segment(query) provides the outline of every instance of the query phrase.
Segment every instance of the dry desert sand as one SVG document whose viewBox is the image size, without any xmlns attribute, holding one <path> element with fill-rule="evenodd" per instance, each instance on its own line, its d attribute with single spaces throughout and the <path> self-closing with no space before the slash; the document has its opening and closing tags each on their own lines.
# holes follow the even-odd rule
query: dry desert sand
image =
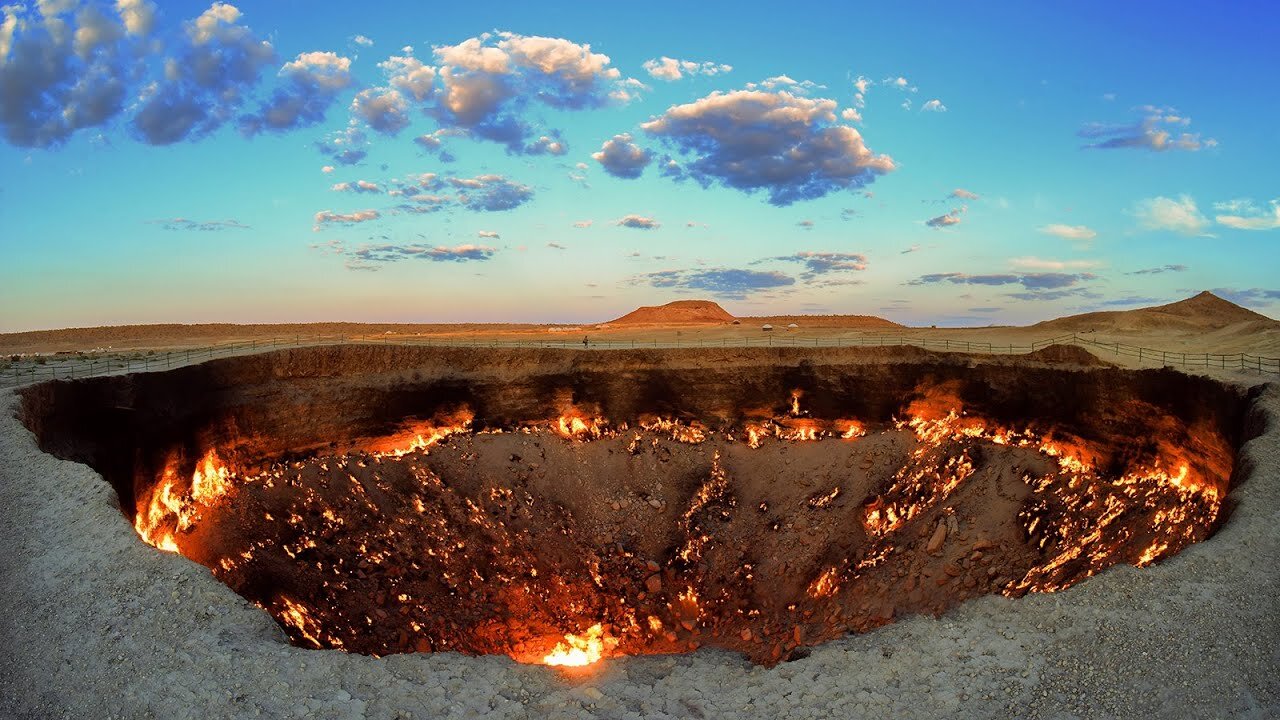
<svg viewBox="0 0 1280 720">
<path fill-rule="evenodd" d="M 587 671 L 569 674 L 496 656 L 469 656 L 448 652 L 371 656 L 294 647 L 272 618 L 217 581 L 200 564 L 143 545 L 121 512 L 119 496 L 94 469 L 44 453 L 21 419 L 20 395 L 5 390 L 0 415 L 0 547 L 0 715 L 7 717 L 315 717 L 326 718 L 543 717 L 672 718 L 701 717 L 1273 717 L 1280 713 L 1276 649 L 1280 645 L 1280 573 L 1272 560 L 1280 551 L 1280 391 L 1274 375 L 1213 366 L 1190 371 L 1210 376 L 1248 400 L 1225 521 L 1213 536 L 1147 568 L 1120 564 L 1065 591 L 1017 598 L 987 595 L 950 607 L 940 616 L 910 614 L 874 631 L 837 637 L 776 666 L 754 664 L 739 653 L 707 648 L 682 654 L 611 658 Z M 770 352 L 778 363 L 858 361 L 858 357 L 982 370 L 1088 376 L 1116 366 L 1150 368 L 1154 362 L 1107 351 L 1100 344 L 1120 343 L 1178 353 L 1243 353 L 1280 356 L 1280 323 L 1205 293 L 1168 306 L 1061 318 L 1025 328 L 911 329 L 865 316 L 733 318 L 713 303 L 694 301 L 638 311 L 599 326 L 385 325 L 176 325 L 62 330 L 0 335 L 0 353 L 9 354 L 194 348 L 220 342 L 312 335 L 376 336 L 385 343 L 425 337 L 455 342 L 535 342 L 563 334 L 576 351 L 584 334 L 599 346 L 634 341 L 728 346 L 701 357 L 696 349 L 625 355 L 699 367 L 727 367 Z M 804 343 L 891 337 L 1018 346 L 1074 333 L 1102 360 L 1060 347 L 1012 358 L 919 350 L 804 349 Z M 278 376 L 287 376 L 324 352 L 302 349 L 261 356 Z M 761 337 L 761 324 L 773 324 L 775 339 L 802 347 L 746 352 L 732 349 Z M 496 362 L 521 355 L 481 349 L 457 352 L 460 364 Z M 394 358 L 395 348 L 335 349 L 333 357 Z M 538 355 L 571 373 L 587 367 L 576 352 Z M 437 456 L 447 466 L 470 456 L 470 440 Z M 503 458 L 526 450 L 500 444 Z"/>
</svg>

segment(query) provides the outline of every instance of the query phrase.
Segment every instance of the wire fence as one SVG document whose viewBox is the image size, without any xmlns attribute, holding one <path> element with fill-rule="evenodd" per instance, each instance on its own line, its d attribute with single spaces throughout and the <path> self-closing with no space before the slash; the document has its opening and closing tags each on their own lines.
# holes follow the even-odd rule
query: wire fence
<svg viewBox="0 0 1280 720">
<path fill-rule="evenodd" d="M 908 337 L 900 335 L 868 334 L 825 338 L 778 335 L 708 339 L 663 339 L 595 340 L 577 341 L 570 338 L 530 340 L 462 339 L 380 335 L 302 335 L 213 344 L 208 346 L 160 351 L 136 351 L 132 355 L 88 356 L 69 353 L 18 359 L 0 371 L 0 386 L 13 386 L 46 380 L 78 378 L 124 373 L 161 371 L 218 358 L 288 348 L 356 344 L 371 344 L 463 348 L 531 348 L 594 351 L 628 349 L 653 349 L 739 347 L 828 347 L 911 346 L 947 351 L 994 354 L 1026 354 L 1054 344 L 1071 344 L 1094 350 L 1096 355 L 1135 358 L 1141 363 L 1188 368 L 1235 370 L 1280 375 L 1280 358 L 1241 353 L 1192 353 L 1162 350 L 1115 342 L 1102 342 L 1071 333 L 1036 341 L 1027 345 L 968 340 Z"/>
</svg>

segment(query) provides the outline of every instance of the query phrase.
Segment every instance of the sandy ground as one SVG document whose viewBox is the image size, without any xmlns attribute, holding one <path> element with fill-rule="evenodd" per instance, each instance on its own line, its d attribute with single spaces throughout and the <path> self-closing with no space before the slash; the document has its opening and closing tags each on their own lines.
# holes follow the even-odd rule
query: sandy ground
<svg viewBox="0 0 1280 720">
<path fill-rule="evenodd" d="M 1266 432 L 1241 448 L 1232 515 L 1216 536 L 1148 569 L 1118 567 L 1062 593 L 1012 600 L 989 596 L 961 606 L 941 619 L 915 617 L 864 635 L 848 636 L 815 648 L 809 657 L 766 669 L 727 652 L 703 650 L 687 655 L 613 659 L 576 677 L 498 657 L 466 657 L 447 653 L 376 658 L 291 647 L 271 619 L 214 579 L 204 567 L 142 545 L 118 509 L 114 493 L 90 468 L 44 455 L 16 418 L 12 394 L 0 401 L 0 618 L 0 716 L 21 718 L 244 717 L 393 718 L 478 717 L 939 717 L 1273 717 L 1280 713 L 1280 567 L 1280 386 L 1272 385 L 1255 409 L 1252 422 Z"/>
</svg>

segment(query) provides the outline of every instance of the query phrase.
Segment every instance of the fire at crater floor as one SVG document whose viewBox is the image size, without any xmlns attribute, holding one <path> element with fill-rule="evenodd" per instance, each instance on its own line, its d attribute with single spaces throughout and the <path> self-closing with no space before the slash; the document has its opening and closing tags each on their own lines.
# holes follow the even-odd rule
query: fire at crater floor
<svg viewBox="0 0 1280 720">
<path fill-rule="evenodd" d="M 939 613 L 972 596 L 1058 590 L 1116 563 L 1146 565 L 1210 535 L 1224 516 L 1243 399 L 1192 384 L 1167 407 L 1144 406 L 1175 381 L 1150 372 L 1143 381 L 1097 382 L 1115 371 L 1024 367 L 1031 385 L 1055 377 L 1082 377 L 1074 410 L 1052 396 L 1039 399 L 1055 406 L 1036 417 L 1010 411 L 1007 399 L 1022 389 L 1006 364 L 974 369 L 938 356 L 910 357 L 909 372 L 890 384 L 872 365 L 832 370 L 753 358 L 728 374 L 763 376 L 748 385 L 676 366 L 673 376 L 633 376 L 693 402 L 682 412 L 642 391 L 629 400 L 583 367 L 566 369 L 557 357 L 531 392 L 451 362 L 448 378 L 396 373 L 389 385 L 401 391 L 372 398 L 385 415 L 341 414 L 370 395 L 368 386 L 283 353 L 256 381 L 293 387 L 268 399 L 293 403 L 271 411 L 303 425 L 270 438 L 261 430 L 272 425 L 235 403 L 193 411 L 196 420 L 163 417 L 170 434 L 142 444 L 151 454 L 117 466 L 90 447 L 49 449 L 70 456 L 79 451 L 120 489 L 123 470 L 131 483 L 121 500 L 138 508 L 135 526 L 149 542 L 185 553 L 274 616 L 298 645 L 336 647 L 376 654 L 449 650 L 509 655 L 524 662 L 581 664 L 602 656 L 682 652 L 700 646 L 722 646 L 764 663 L 807 655 L 806 646 L 907 616 Z M 132 385 L 107 389 L 114 413 L 139 413 L 144 397 L 164 391 Z M 24 410 L 43 442 L 57 446 L 60 429 L 32 419 L 57 400 L 32 393 Z M 314 413 L 324 395 L 333 421 L 351 423 L 338 434 Z M 516 400 L 495 401 L 485 389 L 501 383 Z M 279 376 L 327 379 L 321 391 Z M 245 380 L 244 367 L 210 384 Z M 625 371 L 638 373 L 654 361 L 642 357 Z M 1089 406 L 1111 398 L 1123 409 Z M 670 387 L 678 375 L 694 387 Z"/>
</svg>

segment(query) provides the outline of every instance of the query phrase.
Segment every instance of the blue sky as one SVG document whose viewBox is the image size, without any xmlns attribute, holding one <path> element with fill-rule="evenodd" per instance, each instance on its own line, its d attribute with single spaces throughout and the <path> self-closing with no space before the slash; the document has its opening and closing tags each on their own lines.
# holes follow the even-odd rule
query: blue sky
<svg viewBox="0 0 1280 720">
<path fill-rule="evenodd" d="M 138 322 L 415 321 L 598 322 L 644 304 L 711 297 L 736 313 L 871 313 L 907 323 L 951 325 L 1019 324 L 1070 313 L 1173 301 L 1207 288 L 1276 317 L 1280 312 L 1280 140 L 1273 80 L 1280 53 L 1271 36 L 1280 14 L 1272 3 L 874 4 L 651 3 L 620 15 L 594 3 L 472 4 L 259 2 L 219 3 L 49 0 L 5 7 L 0 42 L 0 331 Z"/>
</svg>

